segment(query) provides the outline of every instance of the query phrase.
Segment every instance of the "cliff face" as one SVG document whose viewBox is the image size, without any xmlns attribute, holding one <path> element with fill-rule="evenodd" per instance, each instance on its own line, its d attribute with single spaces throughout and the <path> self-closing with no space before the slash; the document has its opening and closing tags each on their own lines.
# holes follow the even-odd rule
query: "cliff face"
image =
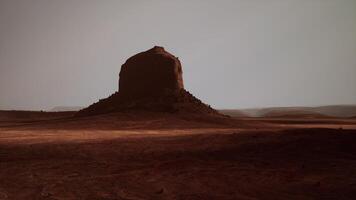
<svg viewBox="0 0 356 200">
<path fill-rule="evenodd" d="M 119 92 L 127 97 L 127 98 L 136 99 L 148 97 L 160 96 L 167 92 L 178 91 L 183 88 L 182 68 L 179 60 L 171 54 L 165 51 L 163 47 L 159 47 L 155 46 L 154 48 L 131 57 L 122 65 L 119 80 Z"/>
<path fill-rule="evenodd" d="M 122 66 L 119 79 L 119 91 L 109 97 L 98 102 L 78 112 L 76 116 L 83 116 L 99 114 L 132 110 L 163 112 L 180 113 L 211 114 L 218 114 L 218 112 L 202 102 L 184 89 L 182 74 L 182 68 L 178 58 L 165 51 L 163 47 L 155 47 L 147 51 L 137 54 L 128 59 Z"/>
</svg>

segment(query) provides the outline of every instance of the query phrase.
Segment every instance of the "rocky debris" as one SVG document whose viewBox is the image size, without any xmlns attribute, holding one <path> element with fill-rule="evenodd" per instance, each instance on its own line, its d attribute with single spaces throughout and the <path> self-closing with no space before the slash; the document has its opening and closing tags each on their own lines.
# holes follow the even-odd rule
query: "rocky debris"
<svg viewBox="0 0 356 200">
<path fill-rule="evenodd" d="M 182 113 L 208 114 L 219 115 L 218 112 L 202 102 L 183 88 L 182 68 L 179 59 L 163 49 L 165 48 L 156 46 L 147 51 L 137 54 L 130 58 L 123 64 L 120 72 L 119 85 L 119 91 L 104 99 L 78 112 L 76 116 L 84 116 L 108 113 L 133 110 L 161 112 Z"/>
</svg>

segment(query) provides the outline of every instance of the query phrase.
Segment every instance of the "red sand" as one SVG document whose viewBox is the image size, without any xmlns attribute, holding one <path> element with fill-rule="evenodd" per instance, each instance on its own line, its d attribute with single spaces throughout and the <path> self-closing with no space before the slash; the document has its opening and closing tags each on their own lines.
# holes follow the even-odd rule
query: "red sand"
<svg viewBox="0 0 356 200">
<path fill-rule="evenodd" d="M 125 113 L 75 119 L 71 118 L 11 124 L 0 122 L 0 199 L 127 199 L 131 200 L 142 199 L 272 199 L 353 199 L 356 195 L 356 142 L 355 120 L 332 119 L 317 121 L 311 121 L 272 119 L 257 119 L 249 118 L 238 120 L 225 120 L 200 119 L 196 116 L 179 116 L 164 114 L 141 113 L 138 119 L 134 113 Z M 319 128 L 310 129 L 309 126 L 322 127 L 330 127 L 329 129 Z M 338 129 L 341 126 L 348 126 L 349 130 Z"/>
</svg>

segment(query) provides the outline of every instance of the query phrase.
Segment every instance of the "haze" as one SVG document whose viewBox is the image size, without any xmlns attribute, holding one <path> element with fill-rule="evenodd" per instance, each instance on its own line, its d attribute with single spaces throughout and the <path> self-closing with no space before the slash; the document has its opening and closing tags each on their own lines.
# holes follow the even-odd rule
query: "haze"
<svg viewBox="0 0 356 200">
<path fill-rule="evenodd" d="M 65 0 L 50 1 L 44 0 L 0 0 L 0 109 L 46 110 L 58 106 L 86 106 L 109 95 L 118 89 L 118 75 L 121 65 L 132 55 L 158 45 L 163 46 L 173 54 L 179 57 L 182 63 L 185 87 L 200 99 L 216 108 L 236 108 L 278 106 L 306 106 L 336 104 L 356 104 L 356 0 L 302 0 L 206 1 L 163 1 Z"/>
</svg>

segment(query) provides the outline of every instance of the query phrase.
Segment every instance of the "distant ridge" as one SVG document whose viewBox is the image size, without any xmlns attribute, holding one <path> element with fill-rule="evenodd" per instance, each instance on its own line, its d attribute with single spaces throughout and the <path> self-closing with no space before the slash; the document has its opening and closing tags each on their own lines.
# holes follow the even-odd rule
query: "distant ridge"
<svg viewBox="0 0 356 200">
<path fill-rule="evenodd" d="M 48 111 L 53 112 L 57 112 L 72 111 L 78 111 L 84 108 L 85 107 L 75 106 L 59 106 L 55 107 Z"/>
<path fill-rule="evenodd" d="M 18 120 L 25 121 L 31 121 L 42 120 L 55 119 L 69 117 L 73 116 L 75 112 L 71 111 L 55 112 L 33 111 L 10 110 L 9 110 L 0 110 L 0 121 L 14 121 Z"/>
<path fill-rule="evenodd" d="M 307 107 L 273 107 L 261 108 L 239 109 L 221 110 L 222 113 L 229 115 L 233 117 L 240 117 L 243 115 L 250 117 L 307 117 L 311 118 L 316 117 L 333 117 L 348 118 L 356 116 L 356 105 L 327 105 L 329 106 Z"/>
</svg>

